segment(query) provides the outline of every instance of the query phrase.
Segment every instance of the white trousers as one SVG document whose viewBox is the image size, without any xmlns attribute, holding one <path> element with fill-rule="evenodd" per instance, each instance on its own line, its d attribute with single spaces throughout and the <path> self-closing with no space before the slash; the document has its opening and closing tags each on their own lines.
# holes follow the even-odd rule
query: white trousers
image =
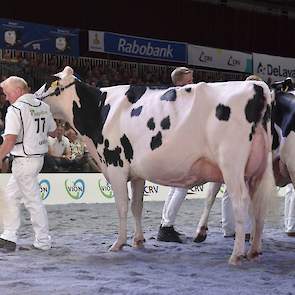
<svg viewBox="0 0 295 295">
<path fill-rule="evenodd" d="M 15 242 L 17 241 L 17 232 L 20 226 L 20 205 L 22 201 L 29 212 L 33 229 L 35 234 L 35 239 L 33 245 L 38 248 L 45 250 L 49 249 L 51 246 L 51 237 L 49 236 L 48 221 L 47 213 L 45 207 L 42 202 L 40 194 L 40 188 L 38 182 L 38 175 L 43 165 L 43 157 L 27 158 L 23 158 L 19 157 L 14 159 L 12 165 L 12 175 L 9 180 L 6 189 L 2 202 L 5 207 L 3 211 L 3 232 L 0 238 Z"/>
<path fill-rule="evenodd" d="M 230 198 L 228 194 L 227 190 L 226 190 L 223 195 L 221 204 L 222 218 L 222 227 L 224 235 L 225 236 L 230 236 L 234 234 L 235 234 L 235 221 L 234 216 L 231 199 Z M 252 223 L 248 211 L 247 212 L 245 224 L 245 233 L 251 233 Z"/>
<path fill-rule="evenodd" d="M 164 226 L 170 226 L 174 225 L 176 217 L 181 205 L 185 198 L 188 190 L 187 188 L 179 188 L 171 187 L 165 202 L 162 212 L 162 218 L 161 225 Z"/>
<path fill-rule="evenodd" d="M 295 232 L 295 192 L 294 188 L 292 184 L 289 184 L 288 186 L 288 190 L 285 196 L 285 200 L 284 219 L 285 231 L 286 233 L 291 232 Z"/>
</svg>

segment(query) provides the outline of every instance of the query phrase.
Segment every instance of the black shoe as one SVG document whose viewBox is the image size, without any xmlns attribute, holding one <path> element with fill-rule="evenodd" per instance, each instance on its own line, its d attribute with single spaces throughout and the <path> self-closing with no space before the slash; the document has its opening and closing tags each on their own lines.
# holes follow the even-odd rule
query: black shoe
<svg viewBox="0 0 295 295">
<path fill-rule="evenodd" d="M 159 241 L 168 242 L 173 242 L 182 243 L 182 241 L 179 236 L 179 235 L 180 234 L 175 231 L 173 226 L 168 226 L 166 227 L 160 226 L 159 231 L 157 236 L 157 240 Z"/>
<path fill-rule="evenodd" d="M 16 248 L 16 243 L 11 241 L 0 238 L 0 252 L 5 253 L 14 252 Z"/>
<path fill-rule="evenodd" d="M 174 229 L 175 234 L 179 236 L 183 235 L 182 234 L 176 230 Z"/>
<path fill-rule="evenodd" d="M 183 235 L 183 234 L 179 232 L 176 230 L 175 230 L 174 226 L 166 226 L 166 229 L 168 227 L 172 227 L 174 232 L 175 232 L 175 234 L 179 236 Z M 160 229 L 162 226 L 163 225 L 160 225 Z M 165 226 L 164 225 L 164 227 L 165 227 Z"/>
</svg>

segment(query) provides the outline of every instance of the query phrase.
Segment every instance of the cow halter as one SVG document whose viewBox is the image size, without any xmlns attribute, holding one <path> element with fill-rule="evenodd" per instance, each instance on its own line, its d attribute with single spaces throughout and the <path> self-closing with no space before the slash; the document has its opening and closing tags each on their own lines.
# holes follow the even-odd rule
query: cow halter
<svg viewBox="0 0 295 295">
<path fill-rule="evenodd" d="M 46 98 L 52 96 L 57 96 L 61 94 L 61 92 L 62 92 L 66 89 L 70 87 L 74 84 L 75 84 L 75 79 L 74 81 L 65 86 L 57 86 L 53 92 L 48 94 L 44 96 L 38 97 L 38 99 L 42 101 Z"/>
</svg>

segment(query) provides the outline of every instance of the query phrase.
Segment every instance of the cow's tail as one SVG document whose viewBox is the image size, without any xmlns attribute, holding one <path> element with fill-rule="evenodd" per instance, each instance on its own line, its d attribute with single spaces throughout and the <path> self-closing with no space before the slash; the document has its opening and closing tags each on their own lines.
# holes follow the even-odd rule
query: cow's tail
<svg viewBox="0 0 295 295">
<path fill-rule="evenodd" d="M 278 195 L 273 171 L 272 156 L 272 140 L 271 127 L 270 116 L 271 108 L 270 110 L 271 101 L 271 97 L 269 89 L 265 84 L 264 90 L 265 104 L 264 114 L 262 118 L 260 123 L 264 129 L 265 155 L 265 168 L 261 176 L 260 180 L 257 184 L 254 192 L 252 202 L 253 200 L 254 210 L 257 210 L 256 214 L 259 216 L 265 217 L 266 213 L 270 213 L 272 214 L 277 211 L 278 205 Z"/>
</svg>

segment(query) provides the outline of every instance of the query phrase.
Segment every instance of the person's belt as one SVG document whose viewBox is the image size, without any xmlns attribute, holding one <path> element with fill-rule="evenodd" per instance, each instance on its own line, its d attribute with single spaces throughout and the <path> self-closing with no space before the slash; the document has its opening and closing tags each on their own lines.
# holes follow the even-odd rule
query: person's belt
<svg viewBox="0 0 295 295">
<path fill-rule="evenodd" d="M 16 155 L 12 155 L 13 158 L 37 158 L 42 157 L 45 155 L 43 154 L 39 155 L 33 156 L 24 156 Z"/>
</svg>

